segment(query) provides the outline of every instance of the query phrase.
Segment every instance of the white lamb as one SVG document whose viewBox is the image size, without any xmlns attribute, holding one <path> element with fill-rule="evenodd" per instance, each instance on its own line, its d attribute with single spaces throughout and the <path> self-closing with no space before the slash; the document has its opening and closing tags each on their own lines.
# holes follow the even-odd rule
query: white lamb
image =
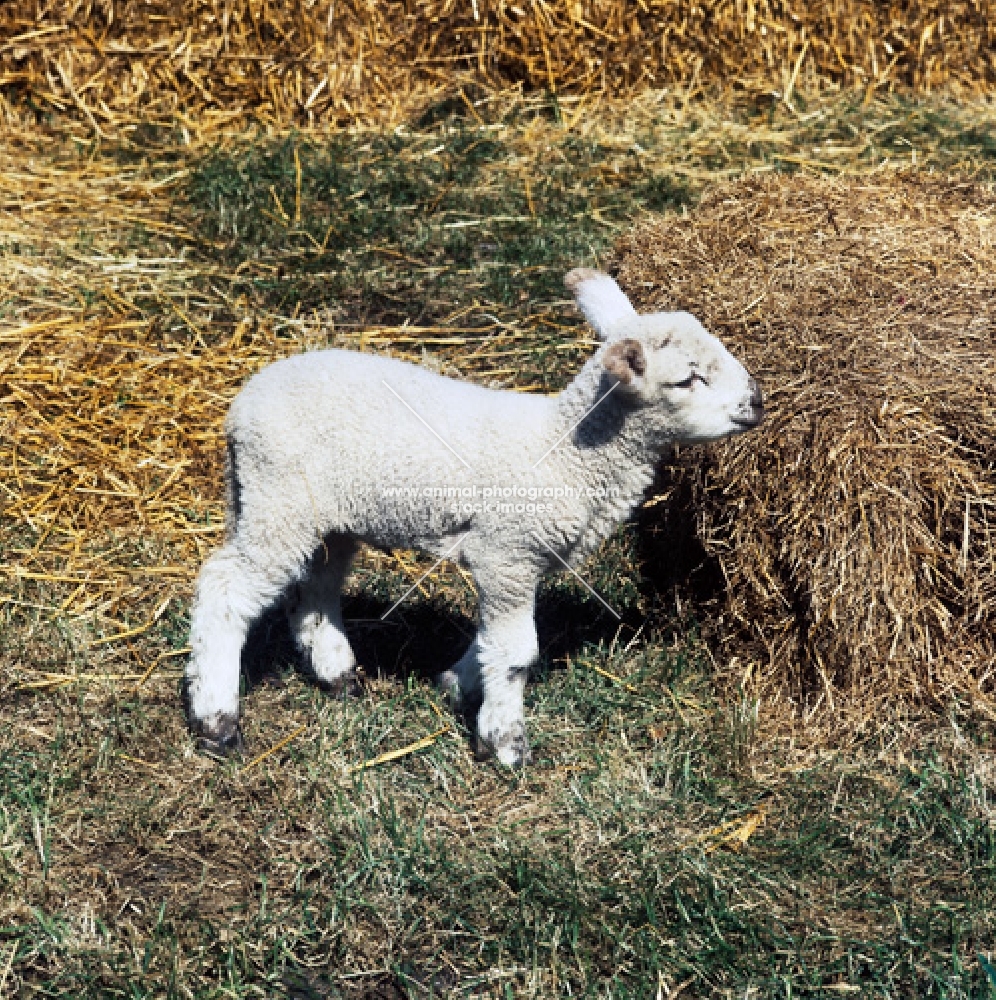
<svg viewBox="0 0 996 1000">
<path fill-rule="evenodd" d="M 722 344 L 686 312 L 638 315 L 615 281 L 601 272 L 577 268 L 564 281 L 604 342 L 565 391 L 548 398 L 487 389 L 386 357 L 334 350 L 307 353 L 279 361 L 251 378 L 232 405 L 227 421 L 228 491 L 227 540 L 201 568 L 193 607 L 186 695 L 190 725 L 205 749 L 220 754 L 239 746 L 239 658 L 249 626 L 264 609 L 283 597 L 293 633 L 313 680 L 339 691 L 352 679 L 356 664 L 343 627 L 339 593 L 359 542 L 383 548 L 419 549 L 463 563 L 473 575 L 479 595 L 479 630 L 468 651 L 439 681 L 456 698 L 478 702 L 477 750 L 517 767 L 530 758 L 522 710 L 526 674 L 539 653 L 534 623 L 534 592 L 544 571 L 576 565 L 640 504 L 660 456 L 674 443 L 706 442 L 753 428 L 762 418 L 762 397 L 756 382 Z"/>
</svg>

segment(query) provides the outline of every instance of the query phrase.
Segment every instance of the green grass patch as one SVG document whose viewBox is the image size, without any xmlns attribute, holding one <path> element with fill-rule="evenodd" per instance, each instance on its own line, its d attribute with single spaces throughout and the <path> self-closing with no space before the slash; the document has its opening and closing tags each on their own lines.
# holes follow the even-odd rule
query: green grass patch
<svg viewBox="0 0 996 1000">
<path fill-rule="evenodd" d="M 439 728 L 433 692 L 419 680 L 379 682 L 356 702 L 336 703 L 296 680 L 250 692 L 245 716 L 254 751 L 305 717 L 309 734 L 256 770 L 186 759 L 162 734 L 162 708 L 123 699 L 102 706 L 105 722 L 66 702 L 62 736 L 46 750 L 5 757 L 4 844 L 6 892 L 34 885 L 35 906 L 5 920 L 0 947 L 13 947 L 18 977 L 43 995 L 161 997 L 560 996 L 650 998 L 682 986 L 689 995 L 983 997 L 996 901 L 996 845 L 984 758 L 963 745 L 960 760 L 940 733 L 900 762 L 882 756 L 889 729 L 868 732 L 844 754 L 790 751 L 764 718 L 746 743 L 727 707 L 713 703 L 701 650 L 652 633 L 630 650 L 590 645 L 537 680 L 528 699 L 538 759 L 523 776 L 469 761 L 464 733 L 449 733 L 423 752 L 377 770 L 348 773 L 342 762 L 359 762 Z M 760 809 L 765 819 L 738 853 L 708 834 L 722 824 L 735 828 Z M 92 911 L 80 910 L 80 875 L 73 862 L 82 843 L 86 848 Z M 128 764 L 137 755 L 156 762 L 151 774 Z"/>
</svg>

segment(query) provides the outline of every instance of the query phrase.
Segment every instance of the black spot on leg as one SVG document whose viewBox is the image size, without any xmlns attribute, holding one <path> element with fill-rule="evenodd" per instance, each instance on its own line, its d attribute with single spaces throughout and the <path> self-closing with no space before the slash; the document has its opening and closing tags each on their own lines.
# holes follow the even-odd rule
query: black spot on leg
<svg viewBox="0 0 996 1000">
<path fill-rule="evenodd" d="M 302 673 L 307 680 L 332 697 L 343 700 L 360 695 L 362 687 L 362 679 L 359 671 L 354 669 L 331 680 L 326 680 L 318 675 L 311 665 L 309 656 L 302 665 Z"/>
<path fill-rule="evenodd" d="M 509 682 L 514 682 L 528 678 L 529 666 L 514 666 L 508 669 L 508 678 Z"/>
<path fill-rule="evenodd" d="M 512 766 L 516 768 L 522 768 L 531 761 L 532 757 L 531 749 L 524 732 L 515 733 L 512 740 L 512 745 L 515 757 Z"/>
<path fill-rule="evenodd" d="M 189 730 L 196 739 L 197 749 L 209 756 L 220 759 L 242 750 L 244 743 L 238 716 L 226 713 L 217 713 L 209 719 L 198 719 L 193 713 L 189 678 L 185 675 L 181 681 L 180 690 L 181 702 Z"/>
<path fill-rule="evenodd" d="M 532 754 L 523 724 L 517 724 L 511 731 L 501 736 L 494 735 L 476 737 L 473 745 L 474 755 L 477 760 L 484 761 L 496 757 L 501 750 L 512 749 L 512 759 L 507 766 L 516 769 L 526 766 L 532 759 Z"/>
</svg>

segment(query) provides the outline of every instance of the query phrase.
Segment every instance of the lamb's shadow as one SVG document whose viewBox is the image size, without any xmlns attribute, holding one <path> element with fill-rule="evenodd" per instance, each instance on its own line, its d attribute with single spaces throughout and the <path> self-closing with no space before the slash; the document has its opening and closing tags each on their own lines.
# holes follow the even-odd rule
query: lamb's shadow
<svg viewBox="0 0 996 1000">
<path fill-rule="evenodd" d="M 343 615 L 349 640 L 364 676 L 399 679 L 411 675 L 430 679 L 453 664 L 462 654 L 472 639 L 476 627 L 470 618 L 457 612 L 443 598 L 411 599 L 394 608 L 391 602 L 367 595 L 346 593 L 343 597 Z M 266 683 L 281 683 L 288 671 L 302 666 L 300 656 L 291 634 L 282 602 L 276 602 L 252 625 L 243 649 L 241 667 L 247 690 Z"/>
<path fill-rule="evenodd" d="M 412 598 L 392 610 L 392 603 L 372 596 L 354 593 L 343 596 L 343 612 L 348 638 L 364 676 L 400 680 L 411 675 L 430 681 L 457 661 L 472 641 L 477 622 L 442 598 Z M 540 669 L 549 669 L 590 643 L 611 642 L 621 622 L 594 597 L 586 594 L 581 596 L 543 584 L 538 595 L 536 619 L 540 650 Z M 281 684 L 289 671 L 301 668 L 300 657 L 293 640 L 282 604 L 278 602 L 259 618 L 251 628 L 242 653 L 242 670 L 247 692 L 262 684 Z M 634 629 L 639 626 L 633 615 L 624 614 L 623 621 Z"/>
</svg>

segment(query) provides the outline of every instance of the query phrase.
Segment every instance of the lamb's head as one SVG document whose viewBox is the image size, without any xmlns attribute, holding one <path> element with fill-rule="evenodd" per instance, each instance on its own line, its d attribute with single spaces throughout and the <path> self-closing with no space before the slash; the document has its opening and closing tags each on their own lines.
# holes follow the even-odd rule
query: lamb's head
<svg viewBox="0 0 996 1000">
<path fill-rule="evenodd" d="M 701 443 L 756 428 L 763 416 L 762 396 L 758 384 L 715 336 L 709 333 L 693 315 L 682 312 L 639 315 L 614 280 L 604 273 L 583 268 L 572 271 L 564 278 L 583 313 L 605 343 L 596 357 L 604 368 L 604 376 L 615 396 L 642 410 L 641 419 L 651 427 L 659 426 L 662 438 L 683 443 Z"/>
</svg>

